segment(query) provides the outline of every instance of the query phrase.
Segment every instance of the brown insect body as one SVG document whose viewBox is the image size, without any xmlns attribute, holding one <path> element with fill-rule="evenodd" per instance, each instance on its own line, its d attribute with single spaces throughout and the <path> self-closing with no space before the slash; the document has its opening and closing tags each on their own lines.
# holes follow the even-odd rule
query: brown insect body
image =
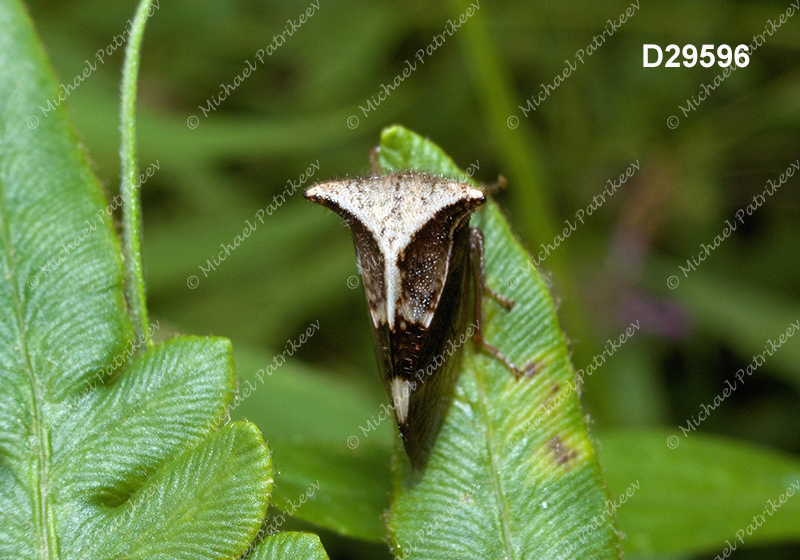
<svg viewBox="0 0 800 560">
<path fill-rule="evenodd" d="M 405 448 L 413 466 L 418 469 L 424 468 L 452 398 L 457 358 L 446 351 L 449 342 L 456 348 L 464 330 L 470 279 L 470 249 L 474 248 L 476 231 L 469 228 L 469 216 L 486 201 L 483 192 L 467 184 L 422 173 L 402 172 L 389 175 L 327 182 L 308 187 L 303 196 L 336 211 L 351 227 L 376 338 L 383 382 L 390 397 Z"/>
</svg>

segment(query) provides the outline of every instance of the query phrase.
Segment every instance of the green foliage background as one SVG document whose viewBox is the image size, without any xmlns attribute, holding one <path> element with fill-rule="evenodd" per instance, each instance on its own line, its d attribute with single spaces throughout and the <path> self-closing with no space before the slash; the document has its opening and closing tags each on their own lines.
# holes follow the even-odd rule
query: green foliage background
<svg viewBox="0 0 800 560">
<path fill-rule="evenodd" d="M 743 527 L 781 492 L 772 483 L 797 469 L 800 446 L 800 339 L 792 338 L 686 439 L 678 428 L 721 393 L 724 383 L 800 316 L 800 199 L 797 176 L 790 180 L 687 278 L 677 269 L 722 231 L 724 223 L 800 156 L 800 14 L 789 19 L 753 56 L 749 66 L 727 80 L 686 117 L 677 109 L 719 73 L 719 68 L 642 69 L 642 43 L 744 44 L 787 9 L 788 2 L 647 2 L 526 119 L 517 107 L 557 76 L 629 3 L 488 2 L 366 117 L 360 108 L 398 75 L 409 60 L 467 8 L 469 2 L 327 2 L 206 118 L 200 110 L 280 33 L 309 6 L 308 2 L 198 2 L 162 0 L 145 34 L 139 91 L 138 130 L 140 168 L 158 161 L 160 170 L 144 184 L 144 258 L 150 315 L 172 332 L 225 336 L 232 340 L 238 375 L 249 380 L 315 320 L 321 330 L 271 377 L 271 391 L 254 392 L 236 413 L 256 421 L 275 454 L 277 500 L 295 499 L 313 480 L 281 480 L 281 439 L 294 443 L 285 452 L 301 454 L 299 442 L 328 438 L 332 453 L 346 453 L 346 436 L 357 434 L 385 398 L 377 376 L 363 292 L 347 285 L 357 272 L 349 233 L 295 193 L 206 278 L 199 269 L 293 182 L 318 160 L 312 181 L 367 172 L 368 154 L 383 127 L 396 121 L 434 140 L 464 169 L 479 161 L 474 178 L 491 183 L 501 172 L 510 183 L 497 202 L 532 253 L 548 242 L 613 179 L 638 159 L 641 170 L 569 237 L 539 268 L 550 276 L 576 369 L 584 368 L 634 320 L 642 329 L 586 381 L 582 397 L 612 496 L 641 478 L 643 488 L 616 512 L 623 531 L 660 526 L 659 543 L 636 537 L 622 543 L 631 553 L 669 558 L 714 557 L 733 533 L 714 523 Z M 27 3 L 58 77 L 67 84 L 122 32 L 136 4 L 83 1 Z M 118 48 L 64 101 L 97 173 L 113 196 L 118 181 L 118 97 L 123 48 Z M 380 509 L 392 431 L 386 423 L 354 454 L 364 467 L 341 492 L 369 510 Z M 791 502 L 735 554 L 740 558 L 796 558 L 800 505 Z M 387 547 L 321 532 L 331 558 L 380 558 Z M 709 454 L 700 432 L 752 444 L 737 454 L 726 447 Z M 291 459 L 347 472 L 309 443 L 307 455 Z M 341 517 L 339 531 L 363 539 L 381 527 L 354 529 Z M 327 388 L 313 400 L 306 389 L 316 379 Z M 720 496 L 745 496 L 755 487 L 748 507 Z M 318 530 L 293 519 L 281 527 Z M 666 448 L 671 434 L 680 437 L 678 450 Z M 681 118 L 676 130 L 666 127 L 671 114 Z M 521 120 L 513 131 L 506 123 L 512 113 Z M 679 276 L 679 288 L 666 287 L 670 275 Z M 346 126 L 351 114 L 360 118 L 357 129 Z M 186 285 L 192 274 L 200 280 L 196 290 Z M 192 115 L 200 120 L 196 129 L 186 126 Z M 774 450 L 756 454 L 753 444 Z M 760 486 L 757 477 L 776 474 Z"/>
</svg>

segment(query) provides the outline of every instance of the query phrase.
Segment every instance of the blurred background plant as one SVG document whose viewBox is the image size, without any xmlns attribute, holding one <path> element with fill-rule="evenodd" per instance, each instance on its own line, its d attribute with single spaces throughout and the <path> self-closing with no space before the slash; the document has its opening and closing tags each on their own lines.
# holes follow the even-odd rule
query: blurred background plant
<svg viewBox="0 0 800 560">
<path fill-rule="evenodd" d="M 603 436 L 625 429 L 660 429 L 684 442 L 680 429 L 731 380 L 800 316 L 800 179 L 792 177 L 687 277 L 678 269 L 723 231 L 725 223 L 800 157 L 800 17 L 792 17 L 757 50 L 746 69 L 738 70 L 686 116 L 680 110 L 721 68 L 642 68 L 642 44 L 746 44 L 789 7 L 783 2 L 646 2 L 526 118 L 519 108 L 564 70 L 630 3 L 488 1 L 422 63 L 413 57 L 470 6 L 468 1 L 334 2 L 320 0 L 311 18 L 292 29 L 310 2 L 196 2 L 164 0 L 148 23 L 140 74 L 138 137 L 140 168 L 158 161 L 158 171 L 143 185 L 145 266 L 150 314 L 175 332 L 222 335 L 233 340 L 239 376 L 251 379 L 315 320 L 321 327 L 264 390 L 255 391 L 235 412 L 256 421 L 275 452 L 275 466 L 281 470 L 281 441 L 294 442 L 287 455 L 308 443 L 309 455 L 294 457 L 331 470 L 320 445 L 346 453 L 346 435 L 357 434 L 385 398 L 376 370 L 370 327 L 350 237 L 337 218 L 303 201 L 299 188 L 207 276 L 201 269 L 268 207 L 318 161 L 318 168 L 306 183 L 368 172 L 368 154 L 383 127 L 396 121 L 434 140 L 477 180 L 489 183 L 504 174 L 509 187 L 496 198 L 534 256 L 612 181 L 638 160 L 639 170 L 539 265 L 549 276 L 576 368 L 584 368 L 634 320 L 642 329 L 585 382 L 582 398 L 603 461 Z M 136 2 L 33 1 L 27 3 L 60 81 L 70 83 L 91 61 L 97 68 L 65 101 L 96 171 L 113 197 L 118 186 L 118 93 L 123 48 L 97 61 L 94 56 L 124 30 Z M 699 430 L 800 456 L 800 336 L 781 348 L 700 425 Z M 388 452 L 393 428 L 386 423 L 357 452 L 371 472 L 343 473 L 374 508 L 388 504 Z M 331 558 L 389 557 L 379 540 L 380 518 L 374 527 L 333 531 L 321 531 Z M 713 558 L 725 545 L 714 540 L 686 548 L 650 547 L 638 540 L 625 543 L 632 557 Z M 797 540 L 797 533 L 736 551 L 738 558 L 798 558 L 800 546 L 775 542 Z M 417 66 L 373 111 L 361 110 L 402 72 L 408 60 Z M 276 493 L 288 500 L 299 495 L 315 479 L 283 482 L 277 476 Z M 249 65 L 257 68 L 210 111 L 201 111 Z M 731 481 L 730 492 L 746 491 L 748 480 Z M 257 63 L 256 52 L 272 44 L 274 50 Z M 294 29 L 276 49 L 273 36 Z M 293 518 L 280 529 L 308 526 Z M 675 290 L 666 284 L 673 274 L 680 280 Z M 673 114 L 680 118 L 676 129 L 666 124 Z"/>
</svg>

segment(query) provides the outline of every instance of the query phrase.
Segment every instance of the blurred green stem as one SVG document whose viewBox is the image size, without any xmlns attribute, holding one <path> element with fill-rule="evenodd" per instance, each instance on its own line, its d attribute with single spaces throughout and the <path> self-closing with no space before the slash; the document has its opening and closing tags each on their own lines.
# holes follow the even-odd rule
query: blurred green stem
<svg viewBox="0 0 800 560">
<path fill-rule="evenodd" d="M 120 191 L 123 201 L 123 254 L 126 276 L 126 285 L 125 290 L 129 314 L 136 338 L 145 340 L 147 348 L 152 347 L 152 342 L 147 332 L 148 320 L 141 254 L 141 207 L 137 181 L 137 167 L 135 116 L 136 91 L 142 39 L 152 0 L 141 0 L 130 28 L 123 70 L 123 76 L 121 92 L 121 178 Z"/>
<path fill-rule="evenodd" d="M 532 245 L 534 240 L 551 241 L 555 236 L 554 218 L 551 213 L 552 205 L 549 194 L 544 185 L 541 161 L 525 126 L 510 128 L 508 122 L 510 117 L 518 118 L 508 74 L 502 66 L 500 57 L 486 30 L 486 18 L 488 13 L 478 12 L 457 30 L 465 48 L 468 69 L 487 117 L 486 122 L 499 147 L 499 157 L 504 163 L 512 180 L 511 184 L 516 186 L 513 196 L 519 197 L 519 204 L 515 206 L 524 238 Z M 470 0 L 448 0 L 452 17 L 457 20 L 470 6 Z M 564 271 L 563 259 L 556 253 L 547 258 L 552 270 Z"/>
<path fill-rule="evenodd" d="M 542 165 L 528 126 L 520 122 L 509 75 L 502 64 L 500 55 L 487 30 L 486 21 L 489 12 L 479 12 L 459 28 L 460 39 L 465 48 L 465 57 L 477 94 L 487 116 L 486 122 L 499 148 L 499 158 L 508 172 L 513 195 L 517 199 L 514 205 L 515 227 L 519 228 L 528 247 L 538 248 L 540 243 L 553 244 L 557 233 L 561 233 L 561 228 L 556 229 L 552 202 L 542 176 Z M 565 320 L 565 331 L 571 332 L 571 338 L 583 342 L 581 349 L 576 349 L 579 359 L 587 359 L 592 355 L 596 345 L 586 321 L 578 291 L 570 274 L 565 250 L 555 250 L 548 255 L 546 267 L 553 273 L 556 286 L 565 299 L 564 309 L 560 314 Z M 448 0 L 451 16 L 457 20 L 474 3 L 469 0 Z M 510 124 L 509 118 L 516 118 L 518 125 Z"/>
</svg>

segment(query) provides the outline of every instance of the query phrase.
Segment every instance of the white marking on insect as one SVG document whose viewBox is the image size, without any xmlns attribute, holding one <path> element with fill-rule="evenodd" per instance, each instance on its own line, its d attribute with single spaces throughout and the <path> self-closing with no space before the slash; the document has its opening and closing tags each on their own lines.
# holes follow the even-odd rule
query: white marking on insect
<svg viewBox="0 0 800 560">
<path fill-rule="evenodd" d="M 409 174 L 403 177 L 391 177 L 392 183 L 386 181 L 387 177 L 331 181 L 309 188 L 306 192 L 307 197 L 327 200 L 357 218 L 372 235 L 384 260 L 385 308 L 372 310 L 382 316 L 374 317 L 375 323 L 386 322 L 393 330 L 400 299 L 403 295 L 402 274 L 398 261 L 417 233 L 441 210 L 456 203 L 468 201 L 482 201 L 486 198 L 482 191 L 464 183 L 420 174 Z M 429 323 L 431 317 L 425 317 L 425 323 Z M 408 204 L 408 200 L 415 200 L 413 205 Z M 381 321 L 384 312 L 386 321 Z"/>
<path fill-rule="evenodd" d="M 410 382 L 400 377 L 394 377 L 392 380 L 391 390 L 392 394 L 392 400 L 398 423 L 402 425 L 405 424 L 408 415 L 410 394 Z"/>
</svg>

